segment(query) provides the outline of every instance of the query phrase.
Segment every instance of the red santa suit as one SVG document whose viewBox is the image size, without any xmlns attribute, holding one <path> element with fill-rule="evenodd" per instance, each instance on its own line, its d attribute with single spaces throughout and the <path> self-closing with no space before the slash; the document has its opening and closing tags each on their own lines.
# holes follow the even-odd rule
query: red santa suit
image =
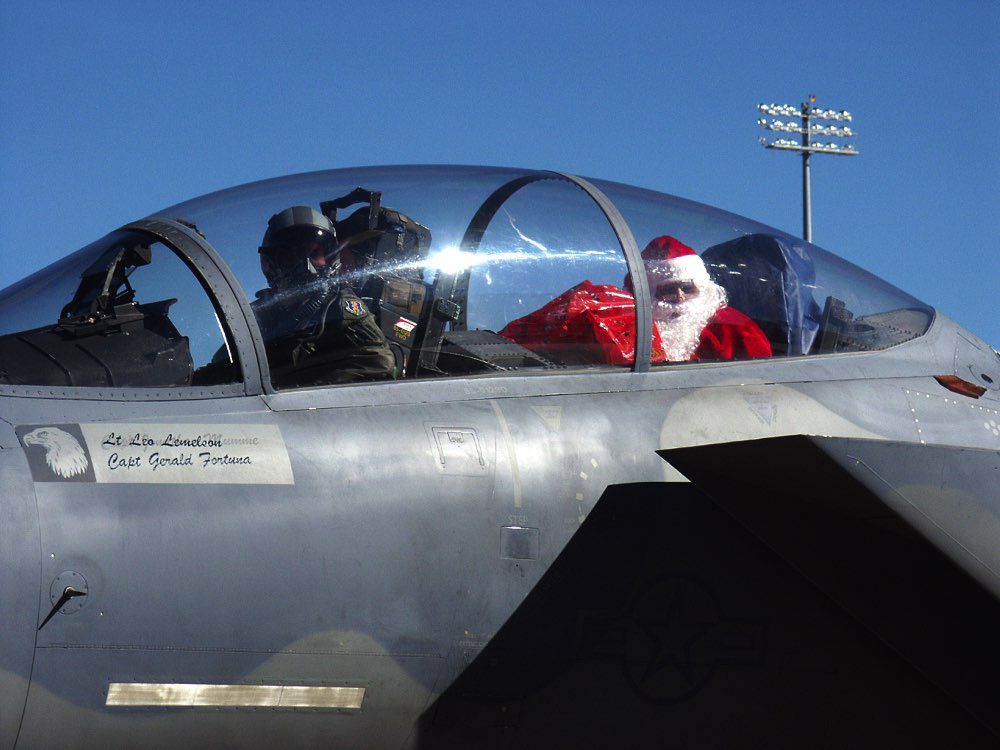
<svg viewBox="0 0 1000 750">
<path fill-rule="evenodd" d="M 695 360 L 725 360 L 737 358 L 770 357 L 772 353 L 770 342 L 757 324 L 741 312 L 732 307 L 721 307 L 701 332 L 697 348 L 691 358 Z"/>
</svg>

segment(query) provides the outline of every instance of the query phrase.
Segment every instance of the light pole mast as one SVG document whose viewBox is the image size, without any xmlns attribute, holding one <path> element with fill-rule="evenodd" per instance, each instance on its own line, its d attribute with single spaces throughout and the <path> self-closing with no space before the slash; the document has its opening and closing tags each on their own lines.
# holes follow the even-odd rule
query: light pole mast
<svg viewBox="0 0 1000 750">
<path fill-rule="evenodd" d="M 810 181 L 810 159 L 811 153 L 809 149 L 811 144 L 810 121 L 810 111 L 811 101 L 802 102 L 801 112 L 802 128 L 801 141 L 803 149 L 802 155 L 803 167 L 803 238 L 808 242 L 812 242 L 811 190 Z M 810 100 L 815 100 L 811 95 Z"/>
<path fill-rule="evenodd" d="M 812 135 L 821 135 L 848 139 L 856 134 L 847 126 L 815 124 L 814 120 L 852 122 L 853 116 L 846 110 L 819 109 L 814 107 L 815 96 L 811 95 L 797 108 L 791 105 L 759 104 L 758 111 L 766 115 L 795 117 L 799 118 L 801 122 L 759 119 L 758 124 L 767 130 L 801 134 L 800 142 L 784 138 L 770 142 L 762 136 L 759 140 L 766 148 L 798 152 L 802 154 L 803 171 L 802 175 L 803 195 L 803 239 L 812 242 L 812 226 L 810 164 L 811 154 L 818 153 L 841 155 L 855 155 L 859 153 L 853 144 L 842 144 L 835 142 L 813 142 Z"/>
</svg>

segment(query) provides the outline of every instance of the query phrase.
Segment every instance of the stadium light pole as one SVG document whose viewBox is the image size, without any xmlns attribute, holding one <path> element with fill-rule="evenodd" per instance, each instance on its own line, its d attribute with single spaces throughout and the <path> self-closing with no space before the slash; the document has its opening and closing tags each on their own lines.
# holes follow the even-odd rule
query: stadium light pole
<svg viewBox="0 0 1000 750">
<path fill-rule="evenodd" d="M 791 105 L 758 104 L 758 112 L 767 115 L 799 118 L 800 122 L 758 119 L 758 125 L 774 132 L 796 133 L 801 136 L 799 141 L 782 138 L 770 141 L 762 136 L 759 140 L 765 148 L 797 152 L 801 153 L 803 165 L 802 181 L 803 187 L 803 236 L 806 241 L 812 242 L 812 226 L 810 164 L 811 155 L 817 153 L 850 156 L 859 153 L 853 144 L 833 141 L 825 143 L 812 141 L 814 134 L 839 138 L 852 138 L 857 134 L 848 126 L 818 124 L 813 121 L 833 121 L 839 123 L 849 123 L 854 119 L 849 111 L 815 108 L 815 95 L 811 95 L 797 108 Z"/>
</svg>

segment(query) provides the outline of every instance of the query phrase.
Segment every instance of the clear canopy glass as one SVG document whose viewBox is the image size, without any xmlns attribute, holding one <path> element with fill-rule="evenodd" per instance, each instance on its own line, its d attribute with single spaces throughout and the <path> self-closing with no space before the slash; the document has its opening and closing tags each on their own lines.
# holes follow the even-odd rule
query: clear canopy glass
<svg viewBox="0 0 1000 750">
<path fill-rule="evenodd" d="M 324 171 L 266 180 L 206 195 L 157 212 L 154 216 L 193 223 L 232 270 L 249 302 L 264 340 L 274 387 L 287 388 L 364 381 L 574 368 L 591 371 L 634 365 L 636 345 L 635 287 L 620 239 L 601 206 L 572 179 L 552 172 L 465 166 L 392 166 Z M 932 308 L 833 254 L 777 230 L 708 206 L 622 184 L 592 180 L 621 213 L 642 252 L 642 266 L 630 269 L 649 285 L 653 364 L 821 354 L 882 349 L 924 334 L 933 318 Z M 89 288 L 99 278 L 113 287 L 100 315 L 104 328 L 141 312 L 162 317 L 161 344 L 190 361 L 190 374 L 167 383 L 133 376 L 131 384 L 162 385 L 233 381 L 235 359 L 209 286 L 168 247 L 154 243 L 152 265 L 143 256 L 118 252 L 152 244 L 130 233 L 114 233 L 0 292 L 0 355 L 39 344 L 25 335 L 45 328 L 53 346 L 64 346 L 100 295 Z M 48 372 L 26 373 L 0 363 L 0 383 L 104 384 L 100 376 L 78 376 L 68 359 Z M 121 357 L 134 356 L 120 337 Z M 177 301 L 153 309 L 154 298 Z M 105 334 L 101 344 L 117 345 Z"/>
<path fill-rule="evenodd" d="M 0 385 L 41 385 L 67 387 L 134 388 L 199 386 L 238 382 L 240 375 L 237 359 L 214 301 L 200 280 L 173 249 L 139 232 L 117 231 L 0 292 Z"/>
</svg>

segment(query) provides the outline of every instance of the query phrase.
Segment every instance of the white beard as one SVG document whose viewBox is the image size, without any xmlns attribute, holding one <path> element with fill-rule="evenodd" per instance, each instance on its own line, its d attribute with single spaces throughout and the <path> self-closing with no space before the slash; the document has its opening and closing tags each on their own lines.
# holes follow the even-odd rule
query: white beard
<svg viewBox="0 0 1000 750">
<path fill-rule="evenodd" d="M 702 332 L 712 318 L 727 303 L 724 288 L 712 283 L 696 297 L 681 303 L 672 303 L 654 300 L 652 314 L 665 353 L 666 361 L 673 362 L 689 361 L 697 350 Z"/>
</svg>

